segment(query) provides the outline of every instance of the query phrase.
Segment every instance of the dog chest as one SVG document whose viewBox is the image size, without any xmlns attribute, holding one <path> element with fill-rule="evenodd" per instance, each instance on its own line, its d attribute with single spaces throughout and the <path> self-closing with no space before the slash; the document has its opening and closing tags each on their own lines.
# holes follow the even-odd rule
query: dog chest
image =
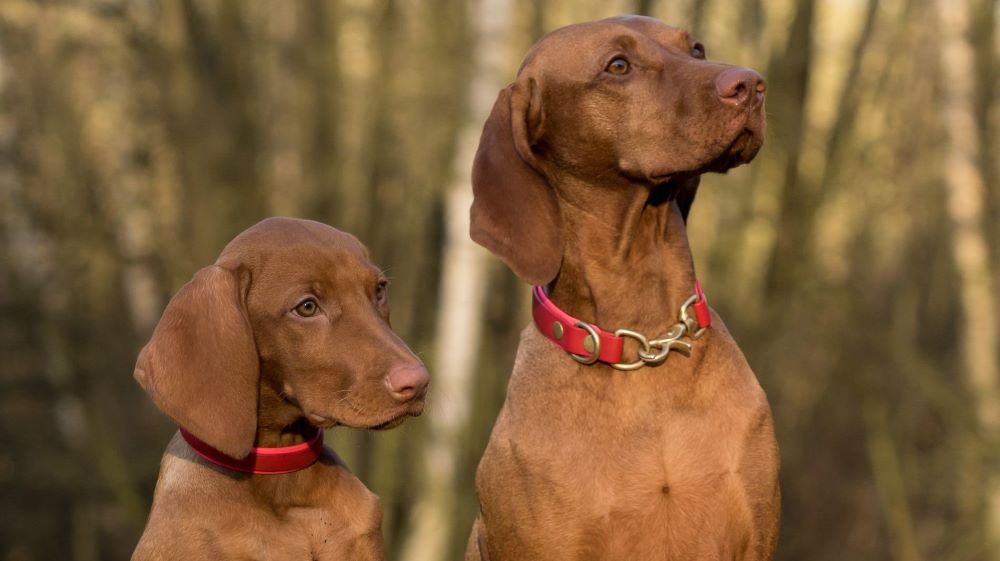
<svg viewBox="0 0 1000 561">
<path fill-rule="evenodd" d="M 567 536 L 577 559 L 668 559 L 670 551 L 705 551 L 705 559 L 719 558 L 736 559 L 750 538 L 747 498 L 734 456 L 725 451 L 726 438 L 720 427 L 705 425 L 700 430 L 651 430 L 645 429 L 613 435 L 584 430 L 562 433 L 557 441 L 543 434 L 493 439 L 480 471 L 479 488 L 490 536 L 499 535 L 527 551 L 537 552 L 536 559 L 566 559 L 566 541 L 559 546 L 549 543 L 545 536 Z"/>
</svg>

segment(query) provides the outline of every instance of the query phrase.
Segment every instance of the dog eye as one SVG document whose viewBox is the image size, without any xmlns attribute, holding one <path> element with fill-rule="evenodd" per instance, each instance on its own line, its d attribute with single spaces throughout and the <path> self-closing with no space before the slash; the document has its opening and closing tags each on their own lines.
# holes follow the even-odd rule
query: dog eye
<svg viewBox="0 0 1000 561">
<path fill-rule="evenodd" d="M 387 299 L 387 293 L 388 281 L 384 280 L 380 280 L 377 285 L 376 290 L 376 300 L 381 303 Z"/>
<path fill-rule="evenodd" d="M 624 75 L 629 71 L 630 65 L 624 58 L 619 57 L 612 60 L 606 67 L 605 71 L 615 75 Z"/>
<path fill-rule="evenodd" d="M 698 59 L 705 59 L 706 55 L 704 46 L 700 43 L 695 43 L 691 48 L 691 52 L 692 56 Z"/>
<path fill-rule="evenodd" d="M 294 309 L 296 314 L 302 317 L 311 317 L 315 315 L 319 308 L 317 303 L 314 299 L 310 298 L 298 304 Z"/>
</svg>

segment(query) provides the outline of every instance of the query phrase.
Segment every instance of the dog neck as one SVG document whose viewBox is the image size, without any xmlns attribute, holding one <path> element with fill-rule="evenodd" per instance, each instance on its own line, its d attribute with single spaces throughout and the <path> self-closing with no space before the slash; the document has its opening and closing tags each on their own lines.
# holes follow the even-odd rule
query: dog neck
<svg viewBox="0 0 1000 561">
<path fill-rule="evenodd" d="M 290 400 L 281 387 L 280 382 L 275 381 L 266 373 L 262 373 L 262 378 L 260 386 L 258 406 L 258 421 L 255 445 L 261 447 L 279 447 L 299 444 L 306 441 L 310 436 L 314 434 L 316 429 L 307 422 L 298 406 Z"/>
<path fill-rule="evenodd" d="M 551 300 L 567 313 L 608 330 L 627 328 L 652 336 L 658 336 L 676 322 L 679 308 L 693 292 L 695 275 L 684 222 L 669 185 L 652 188 L 643 185 L 595 186 L 583 183 L 572 185 L 562 183 L 558 189 L 564 230 L 567 234 L 561 271 L 549 290 Z"/>
</svg>

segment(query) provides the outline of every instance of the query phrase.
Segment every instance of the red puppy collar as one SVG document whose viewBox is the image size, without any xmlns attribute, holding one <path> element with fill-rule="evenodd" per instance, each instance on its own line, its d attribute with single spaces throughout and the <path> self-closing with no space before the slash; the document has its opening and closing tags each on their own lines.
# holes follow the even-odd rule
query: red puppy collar
<svg viewBox="0 0 1000 561">
<path fill-rule="evenodd" d="M 233 458 L 222 453 L 185 430 L 181 428 L 180 433 L 189 446 L 201 457 L 212 464 L 234 471 L 252 474 L 284 474 L 299 471 L 308 467 L 317 461 L 324 447 L 322 430 L 317 428 L 315 435 L 303 443 L 285 447 L 253 447 L 248 455 L 242 459 Z"/>
<path fill-rule="evenodd" d="M 533 319 L 541 333 L 568 352 L 580 363 L 589 364 L 599 361 L 604 362 L 623 370 L 632 370 L 647 364 L 657 364 L 665 359 L 671 349 L 690 351 L 690 340 L 698 338 L 712 322 L 707 302 L 699 282 L 694 280 L 695 293 L 681 307 L 678 321 L 662 339 L 647 340 L 643 335 L 627 329 L 619 329 L 612 333 L 569 315 L 556 306 L 548 297 L 543 287 L 535 286 L 533 290 Z M 640 343 L 639 360 L 631 363 L 621 363 L 623 345 L 625 337 L 631 337 Z M 595 345 L 595 337 L 600 345 Z"/>
</svg>

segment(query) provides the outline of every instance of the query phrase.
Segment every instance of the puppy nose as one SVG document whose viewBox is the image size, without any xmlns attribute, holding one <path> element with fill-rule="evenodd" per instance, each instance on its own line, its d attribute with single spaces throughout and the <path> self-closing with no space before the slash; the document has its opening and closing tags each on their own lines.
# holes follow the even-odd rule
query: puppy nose
<svg viewBox="0 0 1000 561">
<path fill-rule="evenodd" d="M 429 379 L 429 375 L 426 369 L 421 365 L 415 366 L 404 366 L 393 369 L 385 379 L 385 383 L 392 397 L 397 401 L 404 403 L 423 395 L 427 386 Z"/>
<path fill-rule="evenodd" d="M 749 101 L 758 102 L 763 99 L 763 95 L 766 90 L 766 83 L 761 75 L 749 68 L 729 68 L 717 76 L 715 85 L 719 98 L 723 103 L 737 107 L 745 104 Z"/>
</svg>

